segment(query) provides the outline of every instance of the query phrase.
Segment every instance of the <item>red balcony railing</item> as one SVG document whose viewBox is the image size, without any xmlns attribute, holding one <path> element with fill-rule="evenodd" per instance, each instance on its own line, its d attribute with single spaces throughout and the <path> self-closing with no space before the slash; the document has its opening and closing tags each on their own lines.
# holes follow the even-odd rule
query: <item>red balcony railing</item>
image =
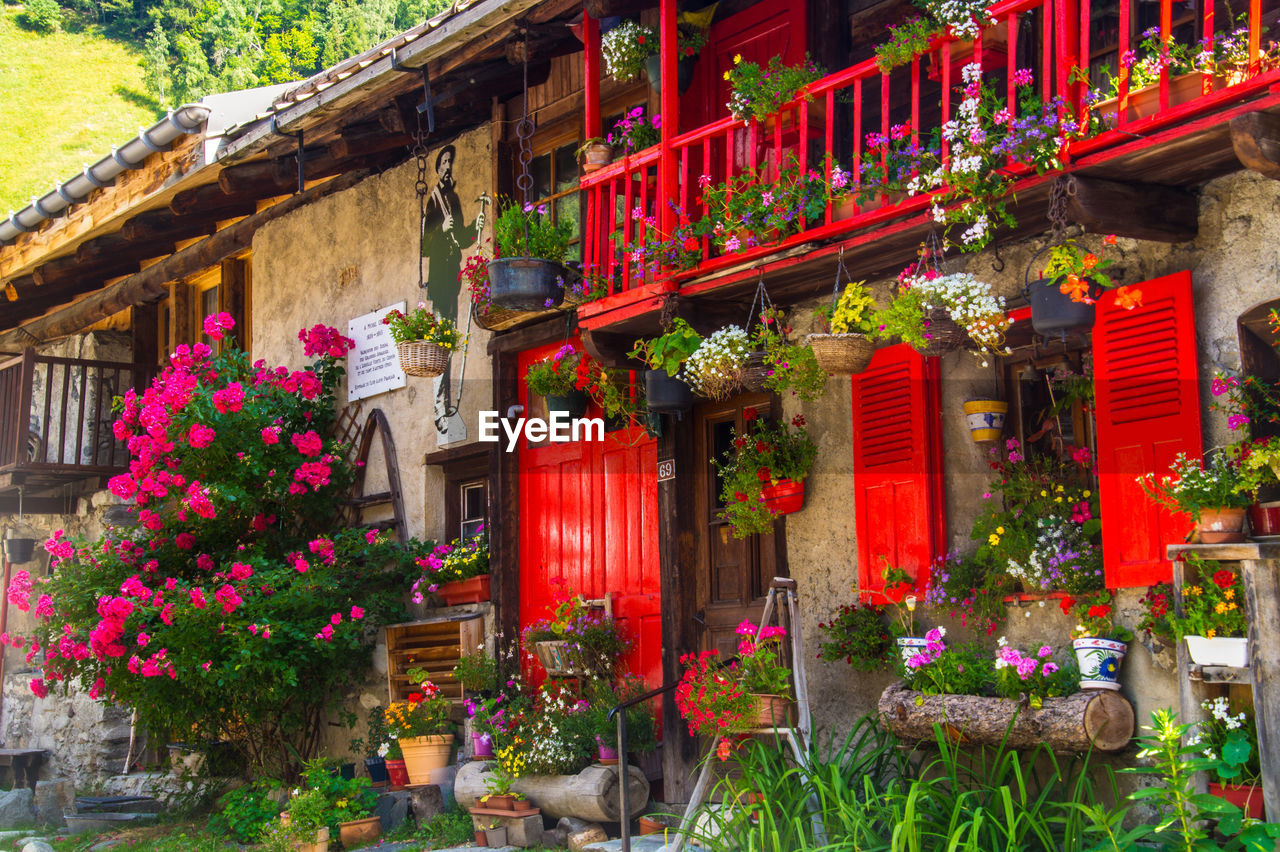
<svg viewBox="0 0 1280 852">
<path fill-rule="evenodd" d="M 1251 0 L 1240 41 L 1248 40 L 1230 74 L 1197 73 L 1172 75 L 1167 65 L 1158 69 L 1158 83 L 1140 89 L 1130 85 L 1131 75 L 1117 73 L 1125 55 L 1138 48 L 1145 27 L 1157 26 L 1160 43 L 1192 56 L 1201 38 L 1231 33 L 1241 22 L 1215 20 L 1213 3 L 1200 0 L 1200 12 L 1188 14 L 1171 0 L 1149 3 L 1138 0 L 1009 0 L 990 7 L 994 21 L 971 43 L 940 37 L 915 61 L 885 73 L 871 60 L 831 74 L 808 87 L 808 97 L 789 104 L 767 123 L 726 119 L 675 136 L 670 155 L 676 159 L 675 187 L 662 192 L 658 146 L 625 158 L 581 179 L 586 198 L 584 257 L 586 267 L 605 281 L 611 296 L 646 285 L 686 279 L 749 261 L 801 242 L 824 239 L 918 213 L 930 204 L 930 196 L 884 197 L 859 205 L 847 200 L 829 203 L 821 219 L 801 222 L 799 232 L 778 243 L 731 254 L 720 254 L 704 237 L 696 269 L 655 269 L 642 250 L 655 237 L 641 222 L 644 216 L 658 217 L 660 205 L 670 203 L 694 220 L 707 214 L 698 180 L 720 183 L 745 174 L 776 181 L 780 168 L 792 162 L 830 178 L 835 167 L 852 173 L 854 187 L 859 186 L 865 136 L 908 123 L 916 138 L 948 122 L 960 100 L 961 67 L 979 63 L 984 81 L 1003 92 L 1012 121 L 1020 114 L 1014 72 L 1027 68 L 1043 102 L 1060 96 L 1078 117 L 1085 114 L 1089 84 L 1097 91 L 1108 77 L 1118 80 L 1117 94 L 1087 108 L 1107 118 L 1113 128 L 1069 145 L 1062 153 L 1064 163 L 1130 145 L 1144 135 L 1265 94 L 1280 76 L 1265 59 L 1262 42 L 1263 0 Z M 1037 177 L 1029 167 L 1009 163 L 1015 191 Z"/>
<path fill-rule="evenodd" d="M 129 455 L 123 443 L 115 439 L 112 429 L 114 398 L 130 388 L 143 388 L 155 369 L 145 365 L 39 355 L 29 348 L 22 355 L 0 363 L 0 472 L 22 471 L 31 474 L 83 474 L 87 476 L 117 472 L 127 467 Z"/>
</svg>

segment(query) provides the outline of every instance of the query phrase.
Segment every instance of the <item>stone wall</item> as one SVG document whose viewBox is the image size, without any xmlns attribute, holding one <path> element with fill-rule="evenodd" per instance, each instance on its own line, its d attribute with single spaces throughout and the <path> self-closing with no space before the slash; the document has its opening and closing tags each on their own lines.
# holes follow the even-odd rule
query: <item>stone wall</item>
<svg viewBox="0 0 1280 852">
<path fill-rule="evenodd" d="M 1119 238 L 1118 257 L 1112 269 L 1122 283 L 1135 283 L 1190 268 L 1195 300 L 1205 446 L 1214 446 L 1231 440 L 1223 416 L 1208 412 L 1208 383 L 1215 370 L 1240 367 L 1235 321 L 1243 311 L 1280 295 L 1277 274 L 1280 261 L 1273 247 L 1280 242 L 1280 184 L 1243 170 L 1211 182 L 1202 188 L 1199 236 L 1192 242 L 1174 245 Z M 854 600 L 858 574 L 854 513 L 849 496 L 852 461 L 851 390 L 848 379 L 830 379 L 826 396 L 813 403 L 784 400 L 787 416 L 803 412 L 820 447 L 804 510 L 786 519 L 789 573 L 798 580 L 804 620 L 804 641 L 809 654 L 810 697 L 818 727 L 842 733 L 871 709 L 893 674 L 861 675 L 843 664 L 815 660 L 823 635 L 817 624 L 831 619 L 841 604 Z M 973 391 L 991 388 L 992 366 L 983 367 L 971 352 L 959 351 L 942 358 L 942 411 L 948 546 L 955 550 L 972 550 L 969 532 L 987 480 L 985 450 L 970 439 L 960 408 Z M 1179 704 L 1171 650 L 1147 643 L 1132 646 L 1124 663 L 1123 692 L 1133 703 L 1141 725 L 1153 709 Z M 1006 298 L 1017 295 L 1031 256 L 1047 243 L 1043 237 L 999 248 L 999 262 L 991 251 L 949 262 L 948 271 L 967 270 L 993 283 Z M 1027 647 L 1047 641 L 1057 645 L 1066 640 L 1071 625 L 1053 602 L 1012 608 L 1003 632 L 1012 644 Z M 1118 600 L 1122 622 L 1132 627 L 1140 616 L 1137 601 L 1144 589 L 1123 591 Z M 830 299 L 826 297 L 796 309 L 794 325 L 805 330 L 812 308 Z M 878 299 L 887 295 L 891 280 L 870 282 Z M 1081 242 L 1095 250 L 1100 247 L 1100 236 L 1086 236 Z"/>
</svg>

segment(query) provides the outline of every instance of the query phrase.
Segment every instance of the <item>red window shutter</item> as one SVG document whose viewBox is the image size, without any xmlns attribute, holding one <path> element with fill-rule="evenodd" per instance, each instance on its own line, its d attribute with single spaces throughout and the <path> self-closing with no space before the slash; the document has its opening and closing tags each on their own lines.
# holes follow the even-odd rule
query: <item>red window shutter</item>
<svg viewBox="0 0 1280 852">
<path fill-rule="evenodd" d="M 1136 478 L 1145 473 L 1165 474 L 1179 452 L 1198 456 L 1202 451 L 1194 314 L 1190 272 L 1181 272 L 1132 286 L 1143 294 L 1143 305 L 1130 311 L 1116 306 L 1114 290 L 1105 294 L 1099 302 L 1093 338 L 1094 348 L 1099 485 L 1106 581 L 1109 587 L 1141 586 L 1171 580 L 1171 566 L 1164 558 L 1165 545 L 1181 541 L 1190 527 L 1188 519 L 1159 508 L 1141 490 Z"/>
<path fill-rule="evenodd" d="M 942 552 L 945 535 L 944 497 L 941 478 L 938 359 L 926 359 L 905 343 L 878 351 L 867 370 L 853 378 L 854 491 L 860 590 L 866 591 L 883 588 L 883 555 L 891 566 L 903 568 L 920 583 L 927 580 L 932 560 Z"/>
</svg>

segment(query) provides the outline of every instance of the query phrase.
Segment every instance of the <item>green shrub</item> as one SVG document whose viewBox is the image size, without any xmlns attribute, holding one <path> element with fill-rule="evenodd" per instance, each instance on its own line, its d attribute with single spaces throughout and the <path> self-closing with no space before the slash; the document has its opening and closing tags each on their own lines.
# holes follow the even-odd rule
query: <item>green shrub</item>
<svg viewBox="0 0 1280 852">
<path fill-rule="evenodd" d="M 50 33 L 57 32 L 61 27 L 63 12 L 56 0 L 27 0 L 24 6 L 24 10 L 17 17 L 18 23 L 27 30 L 43 33 Z"/>
<path fill-rule="evenodd" d="M 262 834 L 265 826 L 279 815 L 280 807 L 271 794 L 281 786 L 276 779 L 260 779 L 251 785 L 230 792 L 222 799 L 222 810 L 212 815 L 210 822 L 210 829 L 219 833 L 232 835 L 239 843 L 254 843 Z"/>
</svg>

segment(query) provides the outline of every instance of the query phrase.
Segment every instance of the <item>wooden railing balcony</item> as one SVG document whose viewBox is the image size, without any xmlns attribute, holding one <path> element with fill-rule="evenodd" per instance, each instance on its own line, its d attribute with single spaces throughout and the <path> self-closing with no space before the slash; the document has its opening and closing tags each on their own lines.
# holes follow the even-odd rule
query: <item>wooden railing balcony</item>
<svg viewBox="0 0 1280 852">
<path fill-rule="evenodd" d="M 113 400 L 130 388 L 143 389 L 156 370 L 151 365 L 38 355 L 34 349 L 26 349 L 23 354 L 0 363 L 0 489 L 24 484 L 36 490 L 86 478 L 115 474 L 127 469 L 129 455 L 125 444 L 113 437 Z"/>
<path fill-rule="evenodd" d="M 1088 108 L 1088 84 L 1101 89 L 1103 69 L 1109 62 L 1113 75 L 1125 55 L 1139 47 L 1141 22 L 1158 14 L 1160 41 L 1198 53 L 1200 39 L 1235 30 L 1241 22 L 1214 18 L 1213 2 L 1203 2 L 1193 17 L 1169 0 L 1154 4 L 1131 0 L 1006 0 L 989 8 L 994 21 L 972 42 L 940 37 L 912 62 L 883 73 L 873 59 L 831 74 L 807 87 L 807 97 L 786 105 L 768 122 L 725 119 L 681 133 L 671 141 L 675 170 L 664 172 L 659 145 L 628 156 L 581 178 L 585 196 L 584 267 L 607 284 L 608 296 L 578 309 L 586 325 L 621 305 L 665 291 L 693 292 L 715 287 L 714 274 L 787 252 L 800 244 L 830 242 L 862 232 L 868 240 L 891 231 L 914 213 L 919 223 L 931 203 L 930 194 L 876 198 L 858 205 L 847 197 L 828 203 L 822 217 L 800 222 L 798 232 L 769 245 L 726 254 L 703 237 L 694 268 L 656 267 L 642 252 L 652 237 L 641 216 L 658 218 L 661 207 L 670 204 L 694 221 L 708 214 L 699 182 L 721 184 L 744 174 L 775 181 L 781 168 L 793 163 L 831 179 L 835 167 L 850 173 L 855 196 L 862 179 L 866 135 L 906 124 L 916 140 L 949 121 L 961 99 L 961 68 L 977 62 L 984 82 L 1003 94 L 1012 123 L 1020 114 L 1014 72 L 1030 72 L 1042 103 L 1059 96 L 1077 118 L 1089 110 L 1107 117 L 1110 128 L 1069 144 L 1061 152 L 1063 168 L 1043 176 L 1021 163 L 1007 165 L 1014 195 L 1061 174 L 1100 164 L 1129 168 L 1120 159 L 1243 113 L 1280 104 L 1280 71 L 1270 67 L 1262 45 L 1263 2 L 1250 0 L 1245 28 L 1237 40 L 1247 38 L 1247 58 L 1228 75 L 1200 72 L 1171 76 L 1168 65 L 1160 69 L 1158 83 L 1131 92 L 1129 74 L 1120 75 L 1117 96 Z M 1099 19 L 1111 21 L 1106 49 L 1090 46 L 1091 27 L 1097 33 Z M 663 173 L 674 174 L 674 185 L 661 186 Z M 1092 68 L 1093 80 L 1079 70 Z"/>
</svg>

